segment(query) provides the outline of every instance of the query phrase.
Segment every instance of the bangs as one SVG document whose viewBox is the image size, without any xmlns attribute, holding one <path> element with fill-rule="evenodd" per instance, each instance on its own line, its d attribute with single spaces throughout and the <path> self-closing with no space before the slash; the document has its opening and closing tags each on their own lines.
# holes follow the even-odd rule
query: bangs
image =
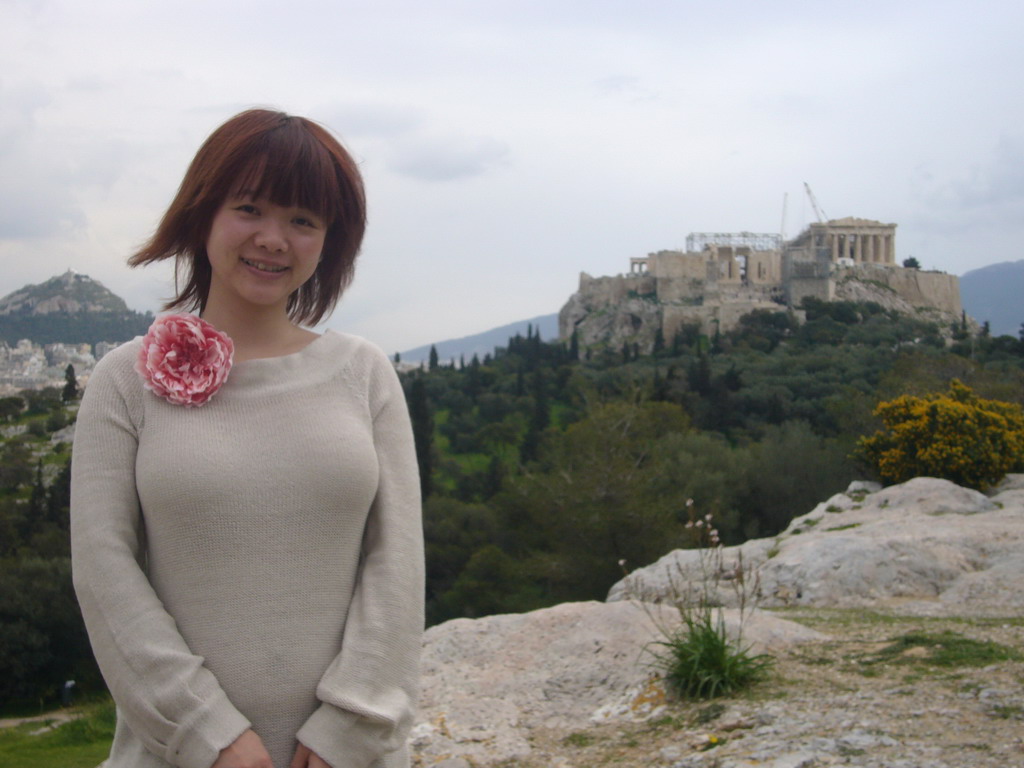
<svg viewBox="0 0 1024 768">
<path fill-rule="evenodd" d="M 238 158 L 241 169 L 230 193 L 246 192 L 255 198 L 264 197 L 276 205 L 301 207 L 314 213 L 329 225 L 337 219 L 343 206 L 343 194 L 332 157 L 325 147 L 297 124 L 293 122 L 266 133 L 250 146 L 245 158 Z"/>
</svg>

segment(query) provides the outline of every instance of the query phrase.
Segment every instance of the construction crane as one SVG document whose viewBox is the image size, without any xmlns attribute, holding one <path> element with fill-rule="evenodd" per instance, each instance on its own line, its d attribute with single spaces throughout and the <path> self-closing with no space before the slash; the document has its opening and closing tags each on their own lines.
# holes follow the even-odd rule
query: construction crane
<svg viewBox="0 0 1024 768">
<path fill-rule="evenodd" d="M 784 194 L 782 206 L 782 212 L 780 228 L 780 240 L 784 243 L 786 238 L 785 234 L 788 196 L 788 192 Z"/>
<path fill-rule="evenodd" d="M 824 211 L 820 208 L 812 191 L 807 182 L 804 182 L 804 186 L 813 209 L 818 219 L 819 223 L 826 223 L 827 217 Z"/>
</svg>

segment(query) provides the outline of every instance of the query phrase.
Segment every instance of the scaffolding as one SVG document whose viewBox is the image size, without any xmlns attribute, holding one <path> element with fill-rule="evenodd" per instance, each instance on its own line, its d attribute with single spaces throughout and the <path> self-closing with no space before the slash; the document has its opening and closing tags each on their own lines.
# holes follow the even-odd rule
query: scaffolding
<svg viewBox="0 0 1024 768">
<path fill-rule="evenodd" d="M 764 251 L 781 250 L 783 243 L 782 235 L 775 233 L 754 233 L 750 232 L 728 233 L 715 233 L 699 232 L 688 234 L 686 241 L 686 251 L 692 253 L 697 253 L 705 250 L 712 245 L 720 246 L 747 247 L 754 251 Z"/>
</svg>

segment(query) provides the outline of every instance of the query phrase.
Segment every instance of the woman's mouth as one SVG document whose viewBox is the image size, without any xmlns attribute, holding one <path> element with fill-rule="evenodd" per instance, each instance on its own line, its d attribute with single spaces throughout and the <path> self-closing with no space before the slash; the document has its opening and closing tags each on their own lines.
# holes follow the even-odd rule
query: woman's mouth
<svg viewBox="0 0 1024 768">
<path fill-rule="evenodd" d="M 268 264 L 248 259 L 241 257 L 241 261 L 246 265 L 260 271 L 271 273 L 279 273 L 287 270 L 288 266 Z"/>
</svg>

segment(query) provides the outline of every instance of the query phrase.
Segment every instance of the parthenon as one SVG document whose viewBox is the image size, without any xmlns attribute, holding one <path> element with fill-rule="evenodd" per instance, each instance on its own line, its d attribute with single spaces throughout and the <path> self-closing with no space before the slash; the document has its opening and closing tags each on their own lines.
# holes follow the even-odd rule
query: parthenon
<svg viewBox="0 0 1024 768">
<path fill-rule="evenodd" d="M 824 250 L 833 262 L 848 260 L 855 264 L 896 264 L 895 245 L 895 234 L 896 224 L 885 224 L 870 220 L 847 217 L 842 219 L 810 224 L 807 230 L 787 245 L 786 251 L 794 251 L 810 245 L 818 255 Z"/>
<path fill-rule="evenodd" d="M 852 217 L 813 223 L 788 242 L 775 233 L 736 232 L 732 233 L 699 232 L 688 235 L 685 250 L 663 250 L 629 258 L 629 273 L 597 278 L 581 273 L 579 289 L 560 313 L 560 334 L 567 339 L 576 329 L 587 343 L 606 338 L 640 340 L 651 345 L 656 328 L 668 339 L 684 324 L 699 323 L 702 333 L 724 332 L 737 325 L 743 315 L 755 310 L 794 311 L 807 297 L 830 302 L 840 298 L 862 300 L 879 286 L 884 290 L 876 299 L 911 310 L 933 310 L 943 317 L 959 318 L 961 310 L 957 277 L 938 272 L 899 266 L 895 246 L 896 224 Z"/>
</svg>

